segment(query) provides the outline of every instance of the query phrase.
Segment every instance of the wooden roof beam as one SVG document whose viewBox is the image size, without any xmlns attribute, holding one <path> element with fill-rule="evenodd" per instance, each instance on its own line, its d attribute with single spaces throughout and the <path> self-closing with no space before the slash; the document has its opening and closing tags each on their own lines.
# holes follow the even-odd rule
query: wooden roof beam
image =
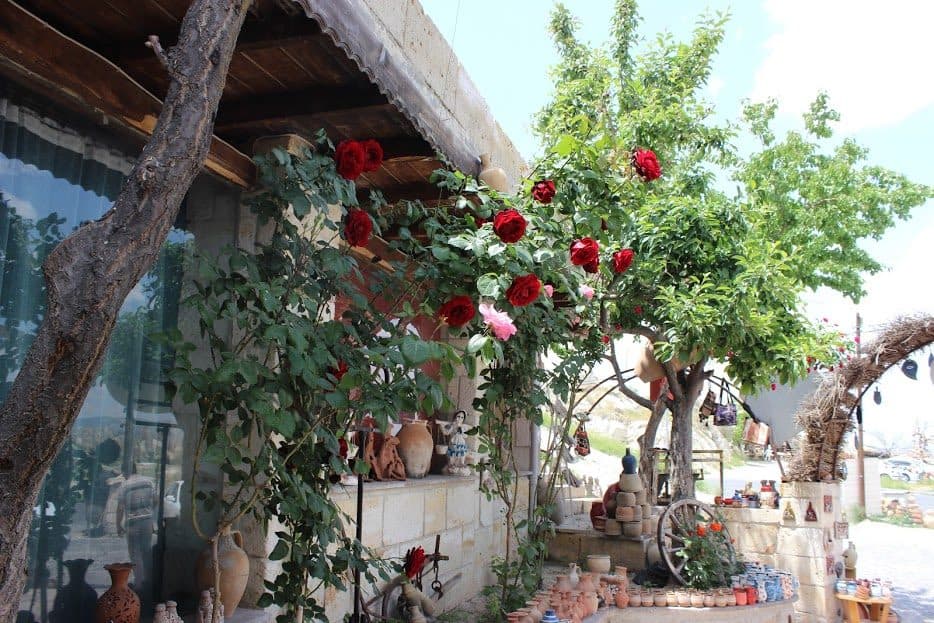
<svg viewBox="0 0 934 623">
<path fill-rule="evenodd" d="M 57 30 L 47 23 L 10 0 L 0 0 L 0 66 L 48 93 L 66 101 L 77 102 L 84 108 L 101 113 L 125 127 L 145 135 L 151 134 L 162 107 L 162 102 L 107 59 Z M 255 177 L 255 166 L 249 157 L 215 136 L 204 168 L 242 187 L 250 187 Z"/>
</svg>

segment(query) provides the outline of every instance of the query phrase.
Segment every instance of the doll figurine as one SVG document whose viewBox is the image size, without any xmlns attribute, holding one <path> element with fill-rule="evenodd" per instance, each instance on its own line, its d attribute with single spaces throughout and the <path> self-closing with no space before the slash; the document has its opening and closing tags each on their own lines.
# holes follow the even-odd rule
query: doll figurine
<svg viewBox="0 0 934 623">
<path fill-rule="evenodd" d="M 439 428 L 447 437 L 447 451 L 448 463 L 445 470 L 448 474 L 462 476 L 470 476 L 472 469 L 466 465 L 466 457 L 468 450 L 466 432 L 469 428 L 465 423 L 466 413 L 463 409 L 454 413 L 454 419 L 450 422 L 439 422 Z"/>
</svg>

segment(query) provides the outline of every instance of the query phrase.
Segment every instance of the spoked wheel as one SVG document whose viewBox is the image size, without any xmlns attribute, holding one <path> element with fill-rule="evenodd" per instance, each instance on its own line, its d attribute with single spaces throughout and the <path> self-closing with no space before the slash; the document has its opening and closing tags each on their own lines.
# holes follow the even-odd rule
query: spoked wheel
<svg viewBox="0 0 934 623">
<path fill-rule="evenodd" d="M 657 535 L 657 541 L 661 557 L 674 578 L 681 584 L 686 584 L 682 572 L 690 559 L 678 554 L 684 549 L 685 539 L 695 532 L 697 524 L 707 524 L 719 520 L 711 507 L 696 500 L 688 498 L 680 500 L 669 505 L 659 519 Z M 731 540 L 725 526 L 721 529 L 724 534 L 731 566 L 735 561 L 735 552 L 730 544 Z"/>
</svg>

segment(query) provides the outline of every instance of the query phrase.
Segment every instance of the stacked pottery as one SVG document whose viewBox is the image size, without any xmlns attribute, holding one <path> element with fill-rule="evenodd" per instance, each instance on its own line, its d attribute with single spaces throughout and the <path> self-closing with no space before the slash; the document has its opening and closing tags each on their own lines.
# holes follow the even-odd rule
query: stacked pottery
<svg viewBox="0 0 934 623">
<path fill-rule="evenodd" d="M 615 517 L 622 525 L 622 534 L 627 537 L 636 538 L 645 533 L 644 515 L 647 496 L 640 477 L 637 472 L 637 462 L 628 447 L 622 460 L 623 471 L 620 475 L 618 486 L 620 492 L 616 496 L 616 510 Z"/>
</svg>

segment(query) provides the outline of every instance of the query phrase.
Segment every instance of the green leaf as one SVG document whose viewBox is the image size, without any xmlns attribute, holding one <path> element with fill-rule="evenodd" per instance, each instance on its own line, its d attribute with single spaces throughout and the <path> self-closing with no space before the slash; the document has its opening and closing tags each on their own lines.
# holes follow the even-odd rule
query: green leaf
<svg viewBox="0 0 934 623">
<path fill-rule="evenodd" d="M 494 273 L 488 273 L 477 279 L 477 290 L 481 296 L 491 298 L 498 298 L 501 291 L 498 274 Z"/>
<path fill-rule="evenodd" d="M 478 352 L 485 347 L 487 343 L 491 339 L 489 335 L 485 334 L 475 334 L 469 339 L 466 351 L 469 354 L 473 354 Z"/>
<path fill-rule="evenodd" d="M 429 344 L 419 339 L 406 339 L 401 346 L 401 352 L 407 364 L 414 366 L 420 366 L 432 358 L 432 350 Z"/>
</svg>

